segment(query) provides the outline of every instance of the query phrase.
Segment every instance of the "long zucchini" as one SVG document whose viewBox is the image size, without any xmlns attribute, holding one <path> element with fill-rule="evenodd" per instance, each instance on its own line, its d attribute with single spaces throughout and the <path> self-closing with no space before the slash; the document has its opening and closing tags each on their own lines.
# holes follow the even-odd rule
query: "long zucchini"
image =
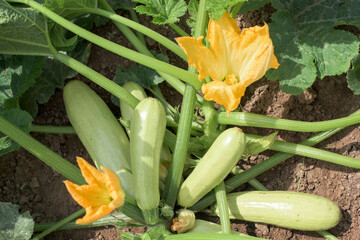
<svg viewBox="0 0 360 240">
<path fill-rule="evenodd" d="M 180 188 L 178 196 L 178 204 L 184 207 L 191 207 L 207 193 L 220 183 L 229 173 L 236 164 L 244 152 L 246 144 L 246 139 L 245 135 L 240 128 L 231 128 L 221 133 L 200 161 L 193 171 L 183 183 Z"/>
<path fill-rule="evenodd" d="M 131 169 L 130 150 L 129 152 L 130 145 L 126 134 L 120 124 L 103 100 L 87 85 L 80 81 L 77 80 L 69 82 L 65 87 L 63 96 L 68 117 L 78 136 L 90 155 L 92 159 L 97 167 L 104 166 L 116 172 L 119 176 L 127 198 L 135 199 L 133 179 L 128 169 Z"/>
<path fill-rule="evenodd" d="M 259 222 L 276 225 L 281 227 L 300 230 L 313 231 L 327 230 L 337 225 L 341 218 L 341 212 L 338 206 L 333 202 L 326 198 L 310 194 L 296 192 L 282 191 L 252 191 L 248 192 L 241 192 L 231 193 L 227 195 L 230 219 L 239 219 L 254 222 Z M 216 207 L 216 212 L 218 215 L 218 210 Z"/>
<path fill-rule="evenodd" d="M 153 98 L 148 98 L 141 101 L 137 106 L 133 114 L 130 129 L 130 149 L 133 174 L 135 182 L 135 194 L 138 206 L 142 209 L 145 220 L 148 224 L 155 224 L 158 220 L 158 207 L 160 199 L 159 186 L 159 173 L 160 155 L 166 127 L 166 113 L 161 103 L 157 100 Z"/>
</svg>

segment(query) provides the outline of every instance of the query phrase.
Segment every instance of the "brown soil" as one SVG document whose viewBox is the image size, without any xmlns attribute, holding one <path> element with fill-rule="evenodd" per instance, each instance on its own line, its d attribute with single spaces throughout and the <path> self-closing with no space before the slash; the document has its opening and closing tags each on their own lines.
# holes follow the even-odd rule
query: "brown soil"
<svg viewBox="0 0 360 240">
<path fill-rule="evenodd" d="M 269 190 L 285 190 L 311 193 L 328 198 L 338 204 L 342 211 L 343 216 L 341 222 L 334 228 L 329 231 L 341 240 L 352 240 L 359 239 L 360 233 L 360 172 L 354 169 L 303 157 L 295 156 L 284 163 L 262 174 L 258 178 Z M 63 183 L 64 178 L 42 162 L 23 149 L 19 150 L 1 157 L 0 164 L 0 201 L 16 203 L 21 206 L 21 211 L 29 210 L 35 221 L 40 222 L 58 221 L 81 208 L 71 198 L 67 192 Z M 354 96 L 347 87 L 345 74 L 316 81 L 314 85 L 299 96 L 293 96 L 280 91 L 277 83 L 262 79 L 249 87 L 242 101 L 243 111 L 257 113 L 280 118 L 307 121 L 317 121 L 333 119 L 346 116 L 357 110 L 360 105 L 360 96 Z M 248 223 L 241 221 L 232 221 L 232 228 L 241 232 L 260 237 L 279 240 L 296 239 L 308 240 L 323 239 L 318 233 L 294 231 L 267 225 Z M 77 137 L 73 135 L 62 135 L 33 133 L 32 136 L 63 157 L 75 164 L 75 156 L 81 156 L 90 159 L 88 154 Z M 319 148 L 351 157 L 360 158 L 360 125 L 348 127 L 318 146 Z M 113 227 L 106 227 L 72 231 L 61 231 L 53 233 L 44 239 L 51 240 L 96 240 L 108 240 L 117 239 L 120 235 L 120 231 Z M 40 113 L 34 123 L 39 124 L 60 126 L 69 124 L 62 99 L 62 92 L 58 90 L 48 103 L 40 107 Z M 104 75 L 110 78 L 114 76 L 116 65 L 130 66 L 131 62 L 99 48 L 93 45 L 89 66 Z M 253 13 L 239 17 L 241 26 L 246 27 L 269 20 L 269 16 L 272 10 L 267 7 Z M 124 46 L 131 47 L 124 38 L 111 23 L 95 32 Z M 280 131 L 278 139 L 291 142 L 299 142 L 313 135 L 312 133 L 303 133 Z M 240 166 L 246 169 L 260 162 L 275 153 L 267 150 L 264 154 L 249 157 L 246 161 L 240 162 Z M 182 97 L 164 83 L 161 88 L 167 90 L 163 93 L 173 105 L 179 105 Z M 120 116 L 118 108 L 111 103 L 109 94 L 94 84 L 90 84 L 107 102 L 116 116 Z M 154 29 L 172 38 L 177 35 L 164 26 L 154 26 L 149 23 L 151 19 L 142 17 L 142 22 Z M 154 42 L 150 40 L 148 42 L 151 47 L 169 56 L 173 63 L 179 65 L 180 60 L 176 58 L 165 49 L 160 47 Z M 244 132 L 261 135 L 266 135 L 273 131 L 267 129 L 251 128 L 244 128 Z M 145 228 L 124 228 L 121 232 L 130 231 L 142 233 Z M 186 67 L 185 63 L 181 62 L 180 67 Z M 89 83 L 84 77 L 77 77 Z M 244 187 L 250 189 L 248 185 Z"/>
</svg>

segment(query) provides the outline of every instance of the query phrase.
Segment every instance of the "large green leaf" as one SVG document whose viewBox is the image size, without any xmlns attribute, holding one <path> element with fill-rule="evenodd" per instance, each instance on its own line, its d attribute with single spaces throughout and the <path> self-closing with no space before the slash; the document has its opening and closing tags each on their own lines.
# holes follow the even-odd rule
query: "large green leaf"
<svg viewBox="0 0 360 240">
<path fill-rule="evenodd" d="M 179 17 L 183 16 L 186 12 L 187 6 L 184 0 L 132 0 L 135 2 L 140 3 L 145 5 L 140 5 L 135 8 L 136 11 L 141 14 L 146 14 L 153 17 L 153 23 L 158 24 L 171 24 L 179 21 Z"/>
<path fill-rule="evenodd" d="M 97 0 L 46 0 L 45 5 L 45 6 L 59 15 L 67 19 L 72 19 L 80 15 L 86 14 L 88 13 L 88 9 L 97 8 Z"/>
<path fill-rule="evenodd" d="M 12 108 L 20 106 L 18 102 L 21 95 L 31 86 L 35 83 L 35 78 L 41 74 L 41 70 L 44 62 L 44 57 L 28 56 L 18 56 L 0 55 L 0 108 Z"/>
<path fill-rule="evenodd" d="M 32 9 L 16 8 L 10 5 L 5 0 L 0 0 L 0 53 L 3 54 L 32 55 L 37 55 L 46 56 L 51 54 L 46 37 L 47 33 L 47 25 L 46 20 L 43 15 Z"/>
<path fill-rule="evenodd" d="M 359 47 L 359 42 L 357 37 L 351 33 L 346 31 L 333 29 L 340 24 L 349 24 L 359 26 L 360 22 L 360 0 L 324 0 L 320 1 L 316 0 L 273 0 L 273 6 L 279 10 L 271 16 L 274 23 L 270 24 L 270 34 L 275 46 L 275 53 L 278 58 L 280 65 L 277 70 L 271 69 L 266 76 L 273 81 L 279 79 L 281 89 L 288 93 L 295 94 L 299 94 L 307 88 L 310 87 L 317 77 L 322 78 L 326 76 L 340 74 L 345 72 L 349 69 L 351 60 L 357 55 Z"/>
<path fill-rule="evenodd" d="M 31 122 L 33 121 L 32 117 L 26 112 L 19 109 L 13 108 L 15 109 L 6 110 L 2 110 L 0 111 L 0 115 L 15 125 L 23 130 L 24 132 L 29 133 L 30 131 Z M 20 147 L 18 144 L 2 133 L 0 131 L 0 156 L 1 156 L 12 151 L 18 150 Z M 1 225 L 1 221 L 0 222 L 0 227 Z M 1 216 L 0 219 L 1 220 Z"/>
<path fill-rule="evenodd" d="M 27 111 L 33 116 L 37 115 L 38 109 L 38 103 L 43 104 L 49 101 L 50 97 L 54 94 L 56 88 L 63 88 L 65 80 L 76 76 L 77 72 L 58 61 L 49 57 L 46 61 L 41 75 L 35 79 L 35 84 L 26 91 L 20 100 L 20 104 L 21 108 Z M 90 53 L 90 44 L 79 43 L 73 52 L 69 53 L 69 55 L 84 64 L 86 64 Z"/>
<path fill-rule="evenodd" d="M 360 94 L 360 54 L 358 54 L 357 57 L 354 58 L 352 62 L 352 66 L 351 70 L 349 70 L 347 74 L 348 86 L 354 93 L 355 94 Z"/>
<path fill-rule="evenodd" d="M 266 4 L 270 2 L 270 0 L 248 0 L 244 2 L 244 3 L 241 7 L 239 11 L 241 13 L 247 13 L 247 12 L 256 10 L 262 7 Z"/>
<path fill-rule="evenodd" d="M 27 211 L 21 214 L 19 212 L 19 206 L 11 203 L 5 202 L 0 202 L 0 240 L 26 240 L 30 239 L 33 232 L 34 222 L 29 212 Z"/>
<path fill-rule="evenodd" d="M 218 20 L 222 15 L 225 11 L 226 11 L 231 7 L 240 2 L 243 2 L 247 0 L 208 0 L 206 4 L 206 8 L 209 13 L 210 17 L 214 20 Z"/>
</svg>

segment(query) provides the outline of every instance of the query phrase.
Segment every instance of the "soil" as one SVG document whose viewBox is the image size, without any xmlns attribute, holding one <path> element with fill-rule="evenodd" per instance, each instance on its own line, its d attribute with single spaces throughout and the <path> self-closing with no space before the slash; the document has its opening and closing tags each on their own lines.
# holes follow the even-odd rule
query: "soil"
<svg viewBox="0 0 360 240">
<path fill-rule="evenodd" d="M 360 172 L 354 169 L 303 157 L 296 156 L 257 177 L 269 190 L 284 190 L 306 192 L 329 198 L 340 206 L 343 216 L 340 223 L 329 231 L 341 240 L 354 240 L 360 238 Z M 0 157 L 0 201 L 9 202 L 20 205 L 22 212 L 29 210 L 36 223 L 58 221 L 74 212 L 80 208 L 68 194 L 63 183 L 65 178 L 23 149 Z M 359 109 L 360 97 L 355 95 L 348 89 L 345 74 L 317 80 L 314 85 L 299 96 L 293 96 L 280 91 L 278 83 L 262 79 L 249 86 L 241 103 L 243 111 L 281 118 L 306 121 L 320 121 L 344 117 Z M 278 240 L 308 240 L 323 239 L 319 234 L 312 232 L 293 231 L 269 225 L 250 223 L 242 221 L 232 221 L 232 229 L 254 236 Z M 76 135 L 64 135 L 32 133 L 32 136 L 75 165 L 75 156 L 81 156 L 89 160 L 91 159 Z M 360 158 L 360 125 L 349 126 L 317 146 L 322 149 L 351 157 Z M 59 231 L 46 236 L 45 240 L 107 240 L 118 239 L 121 232 L 143 233 L 145 228 L 126 228 L 119 230 L 113 226 L 107 227 L 68 231 Z M 61 126 L 70 124 L 67 118 L 62 98 L 62 91 L 58 90 L 47 104 L 40 106 L 39 114 L 35 120 L 35 124 Z M 117 65 L 130 66 L 132 62 L 108 52 L 94 45 L 89 62 L 89 66 L 109 78 L 113 78 Z M 238 17 L 240 27 L 247 27 L 268 22 L 273 9 L 267 6 L 259 10 Z M 109 23 L 94 32 L 127 47 L 131 46 L 113 24 Z M 280 131 L 277 139 L 292 142 L 299 142 L 315 134 Z M 186 64 L 152 40 L 147 40 L 150 48 L 167 55 L 173 64 L 186 68 Z M 252 157 L 238 163 L 243 169 L 247 169 L 274 154 L 271 150 Z M 166 98 L 175 106 L 181 105 L 181 95 L 164 83 L 161 87 Z M 119 109 L 111 103 L 109 94 L 81 76 L 76 77 L 86 82 L 102 96 L 117 117 L 119 117 Z M 177 37 L 176 33 L 165 26 L 155 26 L 150 23 L 150 19 L 141 15 L 141 22 L 170 38 Z M 242 128 L 247 133 L 266 135 L 273 130 L 256 128 Z M 185 28 L 186 24 L 182 21 L 179 25 Z M 242 189 L 252 189 L 246 184 Z M 209 218 L 216 222 L 220 222 L 215 218 Z"/>
</svg>

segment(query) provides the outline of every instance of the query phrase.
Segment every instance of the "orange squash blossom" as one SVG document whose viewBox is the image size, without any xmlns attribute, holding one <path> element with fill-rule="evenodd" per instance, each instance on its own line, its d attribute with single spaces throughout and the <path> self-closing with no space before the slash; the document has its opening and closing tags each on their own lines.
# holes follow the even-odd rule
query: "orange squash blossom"
<svg viewBox="0 0 360 240">
<path fill-rule="evenodd" d="M 203 84 L 202 91 L 206 100 L 212 100 L 225 106 L 227 113 L 236 109 L 239 104 L 247 86 L 264 76 L 267 70 L 271 68 L 278 68 L 279 64 L 274 53 L 274 47 L 269 35 L 269 29 L 267 23 L 263 27 L 257 26 L 245 29 L 242 32 L 234 19 L 230 17 L 230 13 L 226 12 L 217 21 L 209 20 L 207 39 L 210 44 L 209 49 L 202 44 L 203 36 L 196 39 L 192 37 L 182 37 L 175 39 L 187 55 L 189 65 L 196 67 L 199 73 L 198 77 L 200 81 L 209 75 L 213 81 Z"/>
<path fill-rule="evenodd" d="M 113 171 L 104 167 L 101 167 L 102 173 L 82 158 L 78 157 L 77 161 L 83 176 L 88 185 L 82 185 L 80 186 L 69 181 L 68 180 L 64 181 L 67 189 L 75 201 L 85 209 L 86 213 L 84 217 L 76 220 L 76 224 L 89 224 L 111 213 L 114 209 L 123 205 L 125 197 L 125 194 L 121 187 L 120 179 Z"/>
</svg>

